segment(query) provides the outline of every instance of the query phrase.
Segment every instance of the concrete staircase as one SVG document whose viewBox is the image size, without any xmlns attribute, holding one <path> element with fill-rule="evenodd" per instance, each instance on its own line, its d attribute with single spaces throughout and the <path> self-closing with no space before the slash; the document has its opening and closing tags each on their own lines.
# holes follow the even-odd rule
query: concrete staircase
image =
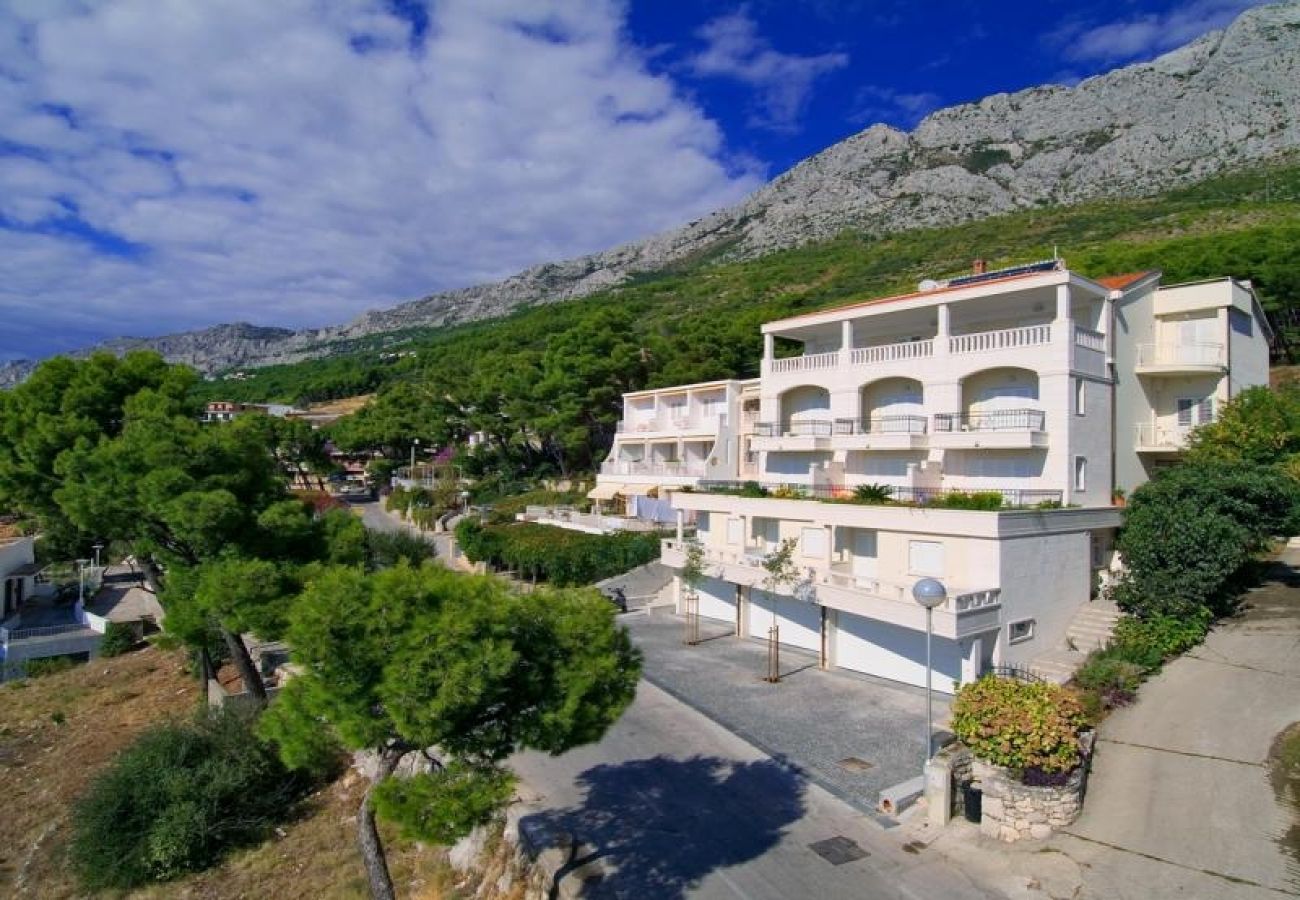
<svg viewBox="0 0 1300 900">
<path fill-rule="evenodd" d="M 1059 684 L 1067 683 L 1091 651 L 1105 645 L 1111 638 L 1115 622 L 1122 616 L 1117 607 L 1103 600 L 1094 600 L 1082 605 L 1071 621 L 1060 645 L 1034 659 L 1029 667 L 1033 672 L 1046 680 Z"/>
</svg>

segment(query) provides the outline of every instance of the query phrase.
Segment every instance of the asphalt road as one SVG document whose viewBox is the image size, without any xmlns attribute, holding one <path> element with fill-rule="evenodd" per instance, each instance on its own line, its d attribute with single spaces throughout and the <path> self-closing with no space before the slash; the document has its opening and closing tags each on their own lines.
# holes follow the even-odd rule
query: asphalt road
<svg viewBox="0 0 1300 900">
<path fill-rule="evenodd" d="M 540 796 L 541 809 L 523 822 L 565 829 L 593 848 L 606 873 L 584 896 L 665 900 L 688 897 L 769 900 L 800 898 L 959 900 L 1000 896 L 977 885 L 938 855 L 919 847 L 905 850 L 900 832 L 889 831 L 659 689 L 642 681 L 635 703 L 601 742 L 555 757 L 527 752 L 511 762 L 529 789 Z M 833 865 L 808 845 L 838 837 L 844 846 L 865 851 L 861 858 Z"/>
</svg>

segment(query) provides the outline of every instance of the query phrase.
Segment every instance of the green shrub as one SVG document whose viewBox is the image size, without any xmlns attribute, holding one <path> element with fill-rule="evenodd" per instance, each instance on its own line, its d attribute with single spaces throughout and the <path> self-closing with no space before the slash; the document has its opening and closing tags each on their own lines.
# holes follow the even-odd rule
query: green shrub
<svg viewBox="0 0 1300 900">
<path fill-rule="evenodd" d="M 884 504 L 890 502 L 893 494 L 893 487 L 883 484 L 866 484 L 855 487 L 853 491 L 853 500 L 858 503 L 871 504 Z"/>
<path fill-rule="evenodd" d="M 970 510 L 987 511 L 996 510 L 1002 508 L 1004 502 L 1002 492 L 994 491 L 954 491 L 947 493 L 941 494 L 928 501 L 926 505 L 940 508 Z"/>
<path fill-rule="evenodd" d="M 228 849 L 261 840 L 269 829 L 284 818 L 307 785 L 305 778 L 285 770 L 272 748 L 256 739 L 249 715 L 230 712 L 205 715 L 190 723 L 161 725 L 145 732 L 98 775 L 76 806 L 70 856 L 86 890 L 126 889 L 152 881 L 165 880 L 213 865 Z"/>
<path fill-rule="evenodd" d="M 375 809 L 382 818 L 401 823 L 402 836 L 449 846 L 464 835 L 467 826 L 484 823 L 507 803 L 513 794 L 516 779 L 509 771 L 492 766 L 475 767 L 454 760 L 442 769 L 408 778 L 387 778 L 377 786 L 374 795 Z"/>
<path fill-rule="evenodd" d="M 425 560 L 433 558 L 435 551 L 434 545 L 424 537 L 405 531 L 382 532 L 373 530 L 367 532 L 366 539 L 368 556 L 371 567 L 376 569 L 393 566 L 403 559 L 415 566 L 419 565 Z"/>
<path fill-rule="evenodd" d="M 115 657 L 131 651 L 137 646 L 136 630 L 134 625 L 120 622 L 109 622 L 100 645 L 99 652 L 102 657 Z"/>
<path fill-rule="evenodd" d="M 1207 633 L 1210 620 L 1209 610 L 1201 610 L 1185 617 L 1158 615 L 1143 619 L 1130 616 L 1122 618 L 1116 625 L 1113 640 L 1114 647 L 1126 659 L 1149 668 L 1158 668 L 1167 658 L 1183 653 L 1200 643 Z"/>
<path fill-rule="evenodd" d="M 466 519 L 457 524 L 456 536 L 462 550 L 472 562 L 485 562 L 493 567 L 513 570 L 522 578 L 545 581 L 557 586 L 587 585 L 624 572 L 659 558 L 662 535 L 656 532 L 618 532 L 607 535 L 588 534 L 535 523 L 517 523 L 485 526 L 476 521 Z"/>
<path fill-rule="evenodd" d="M 1078 734 L 1088 719 L 1075 693 L 1057 685 L 1045 683 L 1026 683 L 1011 679 L 986 677 L 960 688 L 953 705 L 952 727 L 955 734 L 978 758 L 1020 773 L 1032 769 L 1047 773 L 1066 772 L 1074 768 L 1080 760 Z"/>
<path fill-rule="evenodd" d="M 769 497 L 769 491 L 756 481 L 745 481 L 741 486 L 739 492 L 739 496 L 749 498 Z"/>
<path fill-rule="evenodd" d="M 1130 703 L 1149 669 L 1143 665 L 1128 660 L 1117 654 L 1103 650 L 1092 653 L 1075 675 L 1075 682 L 1086 691 L 1094 693 L 1100 700 L 1101 708 L 1112 708 Z"/>
<path fill-rule="evenodd" d="M 777 499 L 806 499 L 806 493 L 804 489 L 795 485 L 780 485 L 770 492 L 771 497 Z"/>
<path fill-rule="evenodd" d="M 28 678 L 36 678 L 48 676 L 67 671 L 83 662 L 70 656 L 56 656 L 29 660 L 22 665 L 23 671 Z"/>
</svg>

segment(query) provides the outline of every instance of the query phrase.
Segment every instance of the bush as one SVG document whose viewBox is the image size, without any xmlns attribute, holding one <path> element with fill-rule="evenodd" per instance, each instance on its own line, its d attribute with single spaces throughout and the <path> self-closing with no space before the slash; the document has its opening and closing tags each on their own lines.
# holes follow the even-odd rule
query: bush
<svg viewBox="0 0 1300 900">
<path fill-rule="evenodd" d="M 607 535 L 587 534 L 534 523 L 517 523 L 485 526 L 476 521 L 466 519 L 457 524 L 456 538 L 466 556 L 473 562 L 485 562 L 494 567 L 512 569 L 522 578 L 547 581 L 557 586 L 587 585 L 624 572 L 659 558 L 661 534 L 654 532 L 618 532 Z"/>
<path fill-rule="evenodd" d="M 1112 645 L 1129 661 L 1152 669 L 1157 668 L 1168 658 L 1182 653 L 1201 643 L 1208 631 L 1210 616 L 1209 610 L 1201 610 L 1184 617 L 1157 615 L 1143 620 L 1132 616 L 1122 618 L 1116 625 Z"/>
<path fill-rule="evenodd" d="M 136 630 L 132 624 L 117 622 L 109 622 L 99 649 L 100 657 L 115 657 L 131 651 L 137 646 Z"/>
<path fill-rule="evenodd" d="M 881 484 L 866 484 L 855 487 L 853 491 L 853 500 L 858 503 L 871 504 L 882 504 L 889 503 L 892 497 L 893 491 L 892 486 Z"/>
<path fill-rule="evenodd" d="M 1092 653 L 1075 675 L 1075 682 L 1098 699 L 1091 717 L 1095 719 L 1101 710 L 1126 705 L 1132 701 L 1139 686 L 1149 670 L 1146 666 L 1125 659 L 1111 650 L 1103 650 Z"/>
<path fill-rule="evenodd" d="M 806 499 L 806 493 L 804 489 L 794 485 L 780 485 L 770 492 L 771 497 L 777 499 Z"/>
<path fill-rule="evenodd" d="M 306 778 L 286 771 L 272 748 L 255 738 L 250 715 L 229 712 L 205 715 L 190 723 L 161 725 L 145 732 L 96 778 L 76 806 L 70 854 L 73 865 L 87 890 L 124 889 L 210 867 L 228 849 L 260 840 L 285 815 L 307 785 Z"/>
<path fill-rule="evenodd" d="M 953 705 L 952 724 L 954 733 L 978 758 L 1020 773 L 1034 769 L 1046 773 L 1071 771 L 1080 761 L 1078 734 L 1087 721 L 1082 705 L 1073 693 L 1057 685 L 1044 683 L 1026 683 L 1011 679 L 986 677 L 960 688 Z"/>
<path fill-rule="evenodd" d="M 36 678 L 54 675 L 71 669 L 83 662 L 71 656 L 61 656 L 49 657 L 29 660 L 22 664 L 22 670 L 27 677 Z"/>
<path fill-rule="evenodd" d="M 434 546 L 429 540 L 406 531 L 380 532 L 382 531 L 367 531 L 366 539 L 368 556 L 371 567 L 377 569 L 397 565 L 399 561 L 404 560 L 417 567 L 425 560 L 433 558 L 435 551 Z"/>
<path fill-rule="evenodd" d="M 938 495 L 926 502 L 928 506 L 951 509 L 990 511 L 1002 508 L 1004 502 L 1002 492 L 994 491 L 955 491 Z"/>
</svg>

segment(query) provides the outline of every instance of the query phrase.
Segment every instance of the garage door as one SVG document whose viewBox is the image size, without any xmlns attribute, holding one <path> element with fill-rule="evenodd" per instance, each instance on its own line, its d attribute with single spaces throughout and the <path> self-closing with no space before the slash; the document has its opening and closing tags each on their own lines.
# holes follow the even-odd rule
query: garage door
<svg viewBox="0 0 1300 900">
<path fill-rule="evenodd" d="M 736 619 L 735 597 L 736 587 L 731 583 L 717 578 L 704 578 L 697 589 L 699 600 L 699 615 L 703 618 L 719 620 L 734 624 Z"/>
<path fill-rule="evenodd" d="M 839 667 L 919 686 L 925 684 L 925 633 L 857 616 L 840 611 L 835 634 L 835 660 Z M 934 674 L 933 683 L 936 690 L 952 694 L 954 681 L 960 677 L 961 657 L 958 642 L 935 637 L 932 644 Z"/>
<path fill-rule="evenodd" d="M 775 617 L 781 643 L 820 653 L 821 608 L 813 604 L 798 601 L 793 598 L 771 594 L 752 588 L 749 618 L 751 636 L 766 639 Z"/>
</svg>

